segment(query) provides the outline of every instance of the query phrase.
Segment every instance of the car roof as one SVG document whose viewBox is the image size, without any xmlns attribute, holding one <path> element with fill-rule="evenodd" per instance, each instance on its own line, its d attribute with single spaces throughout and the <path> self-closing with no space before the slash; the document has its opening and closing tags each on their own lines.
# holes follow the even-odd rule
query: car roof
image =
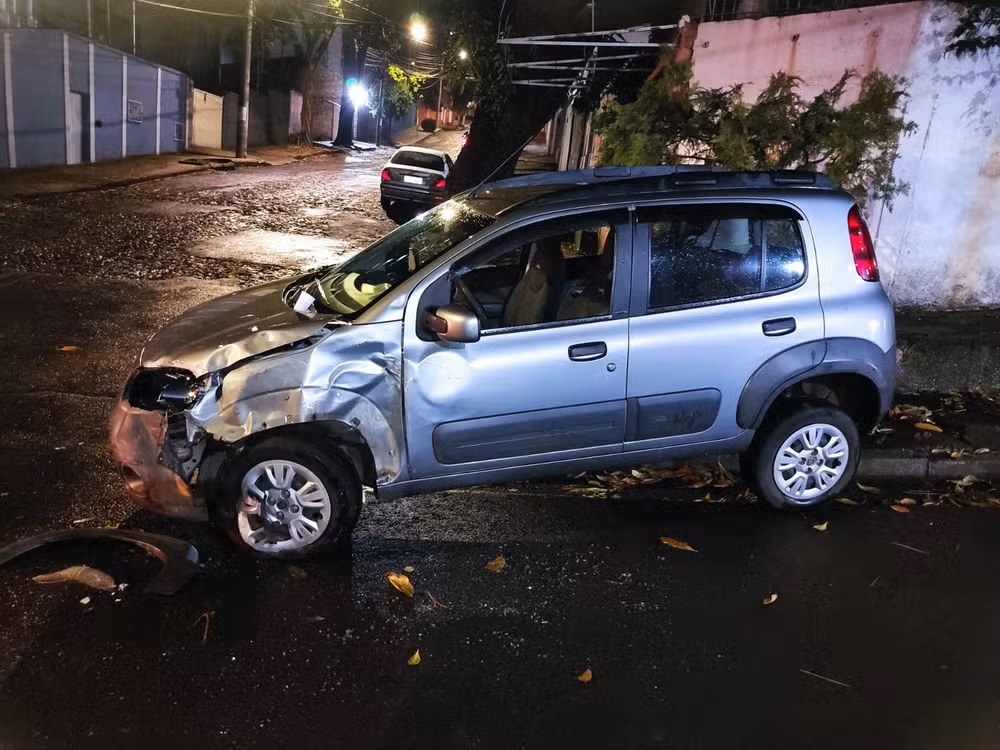
<svg viewBox="0 0 1000 750">
<path fill-rule="evenodd" d="M 631 199 L 677 198 L 687 195 L 722 192 L 727 198 L 803 190 L 844 193 L 828 176 L 818 172 L 787 170 L 757 171 L 732 171 L 701 166 L 679 165 L 680 166 L 610 167 L 526 175 L 484 184 L 468 192 L 465 198 L 478 210 L 495 216 L 519 207 L 529 208 Z"/>
<path fill-rule="evenodd" d="M 430 149 L 416 146 L 402 146 L 392 155 L 395 155 L 401 152 L 414 152 L 437 156 L 443 158 L 447 155 L 444 151 Z"/>
</svg>

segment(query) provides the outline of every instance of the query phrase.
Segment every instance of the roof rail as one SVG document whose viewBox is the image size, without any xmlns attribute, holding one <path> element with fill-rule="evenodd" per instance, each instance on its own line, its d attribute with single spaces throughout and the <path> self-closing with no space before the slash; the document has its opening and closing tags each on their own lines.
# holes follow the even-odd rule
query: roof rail
<svg viewBox="0 0 1000 750">
<path fill-rule="evenodd" d="M 717 167 L 708 167 L 701 165 L 674 165 L 670 166 L 610 166 L 579 170 L 561 171 L 519 176 L 491 182 L 481 186 L 477 191 L 488 191 L 493 189 L 522 188 L 553 186 L 568 188 L 598 185 L 641 179 L 662 178 L 667 184 L 663 187 L 710 186 L 728 187 L 794 186 L 809 186 L 821 188 L 833 188 L 838 187 L 826 174 L 802 170 L 732 171 Z"/>
</svg>

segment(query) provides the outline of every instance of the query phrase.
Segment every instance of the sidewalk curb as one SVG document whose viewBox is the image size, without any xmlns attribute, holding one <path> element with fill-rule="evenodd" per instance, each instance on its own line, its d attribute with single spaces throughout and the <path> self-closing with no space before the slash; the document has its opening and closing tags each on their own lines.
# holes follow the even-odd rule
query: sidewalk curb
<svg viewBox="0 0 1000 750">
<path fill-rule="evenodd" d="M 867 480 L 883 480 L 904 479 L 930 481 L 956 479 L 971 476 L 984 480 L 1000 479 L 1000 459 L 991 457 L 979 459 L 965 460 L 907 455 L 901 455 L 898 451 L 876 450 L 863 451 L 857 475 L 858 479 Z"/>
<path fill-rule="evenodd" d="M 1000 479 L 1000 457 L 987 457 L 969 460 L 953 460 L 946 458 L 919 456 L 896 450 L 874 449 L 863 450 L 855 479 L 862 481 L 890 481 L 895 480 L 940 481 L 973 476 L 981 480 L 993 480 Z M 737 456 L 726 456 L 720 463 L 731 472 L 739 472 Z"/>
</svg>

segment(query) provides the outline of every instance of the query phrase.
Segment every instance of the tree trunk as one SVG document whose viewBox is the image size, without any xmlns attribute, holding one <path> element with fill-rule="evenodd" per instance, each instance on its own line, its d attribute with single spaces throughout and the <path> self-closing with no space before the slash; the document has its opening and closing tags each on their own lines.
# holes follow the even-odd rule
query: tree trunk
<svg viewBox="0 0 1000 750">
<path fill-rule="evenodd" d="M 461 152 L 449 177 L 449 190 L 457 192 L 474 187 L 488 178 L 495 180 L 511 176 L 514 172 L 519 155 L 527 144 L 544 126 L 564 102 L 565 90 L 524 87 L 519 87 L 506 110 L 499 117 L 489 116 L 479 113 L 473 118 L 467 145 Z"/>
</svg>

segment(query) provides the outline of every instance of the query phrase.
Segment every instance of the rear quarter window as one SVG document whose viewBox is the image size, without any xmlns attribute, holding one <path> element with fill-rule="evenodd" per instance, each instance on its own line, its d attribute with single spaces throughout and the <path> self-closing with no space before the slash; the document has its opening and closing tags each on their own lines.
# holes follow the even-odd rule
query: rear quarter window
<svg viewBox="0 0 1000 750">
<path fill-rule="evenodd" d="M 707 304 L 778 291 L 795 286 L 805 276 L 805 253 L 798 225 L 799 218 L 792 210 L 777 206 L 719 204 L 721 205 L 677 206 L 641 209 L 639 219 L 649 226 L 650 245 L 649 310 Z"/>
<path fill-rule="evenodd" d="M 434 170 L 444 172 L 444 161 L 442 157 L 432 154 L 410 151 L 400 151 L 393 156 L 391 161 L 394 165 L 403 166 L 415 167 Z"/>
</svg>

